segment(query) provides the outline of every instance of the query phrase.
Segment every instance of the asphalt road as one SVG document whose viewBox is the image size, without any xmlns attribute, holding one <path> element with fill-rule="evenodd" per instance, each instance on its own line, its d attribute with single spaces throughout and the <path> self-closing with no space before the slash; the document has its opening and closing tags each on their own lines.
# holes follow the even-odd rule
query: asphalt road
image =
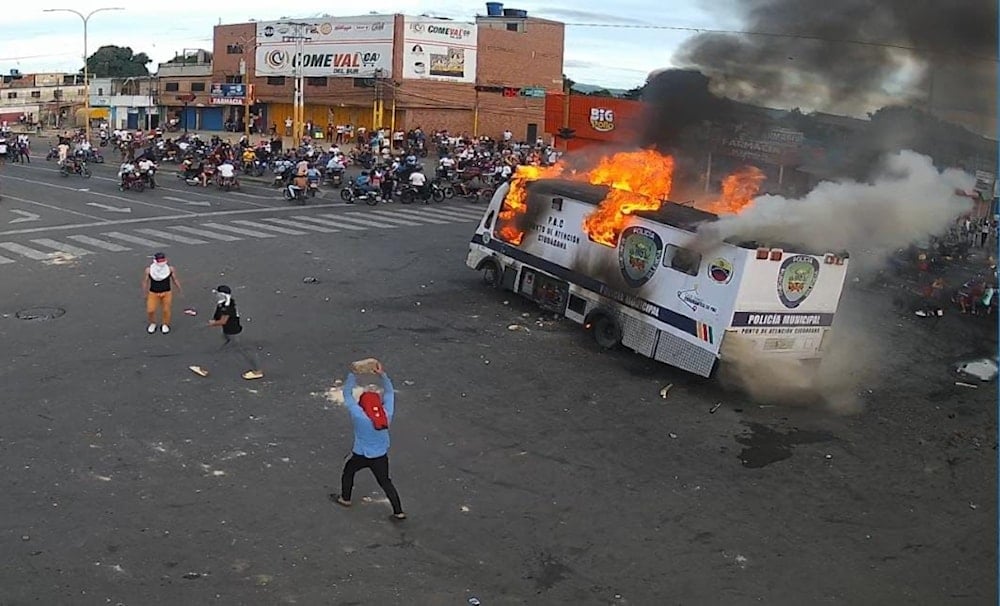
<svg viewBox="0 0 1000 606">
<path fill-rule="evenodd" d="M 58 177 L 51 163 L 0 168 L 0 338 L 3 342 L 0 513 L 5 567 L 0 568 L 0 604 L 464 604 L 472 596 L 485 604 L 993 604 L 996 590 L 996 387 L 958 388 L 949 366 L 961 357 L 995 352 L 993 321 L 949 314 L 939 322 L 916 319 L 889 287 L 851 284 L 839 322 L 841 345 L 856 354 L 844 380 L 862 408 L 839 414 L 809 406 L 779 407 L 624 352 L 598 353 L 575 325 L 540 318 L 537 309 L 506 294 L 485 290 L 463 261 L 475 216 L 465 201 L 422 207 L 347 207 L 331 196 L 294 208 L 265 186 L 247 184 L 239 194 L 188 187 L 165 174 L 156 192 L 118 192 L 110 165 L 88 180 Z M 391 469 L 410 519 L 396 526 L 373 478 L 359 474 L 353 510 L 329 503 L 351 443 L 347 412 L 322 397 L 351 361 L 371 355 L 383 360 L 398 389 Z M 139 285 L 142 270 L 162 244 L 185 285 L 171 335 L 147 335 Z M 242 381 L 240 360 L 218 353 L 220 335 L 201 326 L 214 305 L 210 288 L 231 284 L 245 321 L 245 339 L 263 357 L 264 380 Z M 187 370 L 194 363 L 211 371 L 204 379 Z M 22 315 L 63 314 L 54 319 L 19 320 Z M 668 382 L 675 385 L 665 401 L 658 394 Z"/>
</svg>

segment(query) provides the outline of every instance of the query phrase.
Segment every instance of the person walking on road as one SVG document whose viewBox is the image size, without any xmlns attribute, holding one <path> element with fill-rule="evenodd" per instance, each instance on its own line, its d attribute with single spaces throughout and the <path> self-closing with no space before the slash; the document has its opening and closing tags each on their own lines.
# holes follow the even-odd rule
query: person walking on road
<svg viewBox="0 0 1000 606">
<path fill-rule="evenodd" d="M 155 333 L 157 325 L 155 320 L 157 309 L 161 310 L 161 320 L 160 329 L 163 334 L 169 334 L 171 320 L 173 291 L 172 287 L 176 287 L 179 296 L 181 291 L 181 286 L 175 270 L 168 262 L 164 253 L 158 251 L 154 256 L 152 264 L 146 268 L 143 275 L 142 286 L 146 301 L 147 325 L 147 334 Z"/>
<path fill-rule="evenodd" d="M 354 442 L 351 455 L 347 460 L 343 469 L 341 481 L 341 491 L 339 495 L 331 494 L 330 498 L 341 506 L 350 507 L 355 475 L 362 469 L 369 468 L 385 493 L 392 507 L 392 519 L 398 521 L 406 518 L 397 491 L 390 478 L 388 452 L 390 444 L 389 426 L 394 415 L 394 391 L 392 383 L 380 362 L 376 362 L 373 371 L 381 377 L 383 386 L 383 395 L 369 387 L 356 399 L 354 393 L 357 382 L 355 372 L 359 372 L 358 363 L 354 364 L 343 385 L 343 398 L 352 420 L 354 435 Z"/>
<path fill-rule="evenodd" d="M 255 354 L 241 343 L 238 336 L 243 331 L 235 299 L 232 296 L 232 289 L 226 285 L 219 285 L 214 291 L 217 305 L 212 320 L 208 322 L 207 327 L 221 327 L 224 340 L 222 348 L 237 351 L 251 367 L 240 376 L 247 380 L 261 379 L 264 375 Z M 193 371 L 205 377 L 206 371 L 200 372 L 193 367 Z"/>
</svg>

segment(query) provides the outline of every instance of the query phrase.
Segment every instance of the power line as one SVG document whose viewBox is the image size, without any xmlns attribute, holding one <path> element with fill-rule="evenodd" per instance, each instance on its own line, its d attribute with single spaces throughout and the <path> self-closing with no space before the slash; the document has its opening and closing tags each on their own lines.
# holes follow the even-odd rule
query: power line
<svg viewBox="0 0 1000 606">
<path fill-rule="evenodd" d="M 846 38 L 835 38 L 806 34 L 717 29 L 647 24 L 582 23 L 565 23 L 565 27 L 582 27 L 591 28 L 665 30 L 694 33 L 722 34 L 784 38 L 858 45 L 872 47 L 912 51 L 936 54 L 944 54 L 976 59 L 981 61 L 998 62 L 998 58 L 953 51 L 949 51 L 896 43 Z"/>
</svg>

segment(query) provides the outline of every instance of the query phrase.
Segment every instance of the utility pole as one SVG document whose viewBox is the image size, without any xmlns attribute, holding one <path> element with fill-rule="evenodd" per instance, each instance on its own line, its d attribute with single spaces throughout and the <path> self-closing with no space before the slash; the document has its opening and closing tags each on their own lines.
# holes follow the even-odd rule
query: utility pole
<svg viewBox="0 0 1000 606">
<path fill-rule="evenodd" d="M 374 132 L 381 128 L 382 124 L 384 108 L 384 103 L 382 85 L 383 70 L 377 67 L 374 71 L 374 84 L 375 96 L 373 108 L 373 118 L 371 131 Z"/>
<path fill-rule="evenodd" d="M 304 123 L 304 77 L 302 63 L 302 55 L 305 42 L 312 39 L 304 33 L 314 24 L 302 22 L 281 22 L 281 24 L 293 27 L 294 35 L 282 37 L 282 42 L 295 42 L 295 50 L 293 64 L 294 89 L 293 104 L 293 144 L 296 148 L 300 145 Z"/>
<path fill-rule="evenodd" d="M 250 80 L 256 75 L 251 75 L 247 59 L 247 55 L 251 54 L 255 57 L 257 49 L 259 45 L 255 36 L 252 42 L 248 39 L 244 37 L 240 37 L 240 47 L 243 52 L 243 56 L 240 61 L 240 73 L 243 85 L 245 89 L 243 117 L 244 121 L 244 133 L 248 140 L 251 134 L 251 108 L 254 101 L 253 97 L 254 87 Z"/>
</svg>

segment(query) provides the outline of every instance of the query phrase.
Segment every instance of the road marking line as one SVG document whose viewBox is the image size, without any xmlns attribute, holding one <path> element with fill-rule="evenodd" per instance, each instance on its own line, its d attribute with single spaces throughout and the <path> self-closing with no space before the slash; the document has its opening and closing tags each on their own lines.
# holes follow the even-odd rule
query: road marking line
<svg viewBox="0 0 1000 606">
<path fill-rule="evenodd" d="M 204 207 L 211 207 L 211 202 L 207 201 L 191 201 L 179 198 L 166 196 L 162 199 L 182 203 L 188 205 L 192 205 Z"/>
<path fill-rule="evenodd" d="M 357 218 L 358 213 L 346 213 L 340 215 L 324 214 L 319 216 L 334 219 L 338 221 L 346 221 L 353 224 L 358 224 L 376 228 L 397 228 L 399 225 L 368 220 L 358 217 Z"/>
<path fill-rule="evenodd" d="M 430 207 L 426 207 L 421 209 L 400 209 L 413 213 L 418 213 L 424 216 L 432 217 L 441 220 L 452 223 L 457 222 L 465 222 L 473 220 L 467 215 L 462 215 L 445 211 L 441 209 Z"/>
<path fill-rule="evenodd" d="M 336 233 L 340 230 L 323 227 L 316 225 L 311 225 L 300 222 L 277 218 L 262 218 L 262 220 L 280 225 L 305 229 L 322 233 Z"/>
<path fill-rule="evenodd" d="M 113 195 L 92 191 L 88 189 L 87 193 L 94 196 L 99 196 L 125 202 L 131 204 L 146 206 L 165 210 L 176 211 L 177 209 L 172 207 L 141 201 L 136 199 Z M 76 192 L 81 188 L 67 187 L 44 181 L 38 181 L 17 177 L 8 176 L 6 178 L 58 189 L 61 189 Z M 189 217 L 197 213 L 185 211 Z"/>
<path fill-rule="evenodd" d="M 432 218 L 415 211 L 411 211 L 407 209 L 396 209 L 395 213 L 401 213 L 405 216 L 429 223 L 438 224 L 447 224 L 452 222 L 448 221 Z"/>
<path fill-rule="evenodd" d="M 131 250 L 129 248 L 88 236 L 84 235 L 68 235 L 67 238 L 81 243 L 113 252 L 123 252 Z"/>
<path fill-rule="evenodd" d="M 252 221 L 242 220 L 235 220 L 231 223 L 268 230 L 287 235 L 297 236 L 306 234 L 306 232 L 274 226 Z"/>
<path fill-rule="evenodd" d="M 119 232 L 107 232 L 102 234 L 102 235 L 127 242 L 141 246 L 149 249 L 164 248 L 170 245 L 161 242 L 148 240 Z"/>
<path fill-rule="evenodd" d="M 401 225 L 414 226 L 419 226 L 424 224 L 412 220 L 400 218 L 393 215 L 392 211 L 376 210 L 372 210 L 367 214 L 377 214 L 381 220 L 396 222 Z"/>
<path fill-rule="evenodd" d="M 485 207 L 479 207 L 471 206 L 467 207 L 459 206 L 449 206 L 439 207 L 442 210 L 462 214 L 467 214 L 472 217 L 481 218 L 485 213 Z"/>
<path fill-rule="evenodd" d="M 91 206 L 105 210 L 110 212 L 125 213 L 131 213 L 133 210 L 129 207 L 122 208 L 103 204 L 94 202 L 89 202 L 85 205 Z"/>
<path fill-rule="evenodd" d="M 102 221 L 105 219 L 98 216 L 62 208 L 56 206 L 43 203 L 14 196 L 5 193 L 3 197 L 6 199 L 32 204 L 53 210 L 81 216 L 90 219 Z M 45 227 L 40 227 L 38 228 L 27 228 L 30 230 L 41 231 L 39 230 L 50 229 Z"/>
<path fill-rule="evenodd" d="M 185 226 L 171 226 L 166 229 L 171 229 L 222 241 L 227 242 L 239 241 L 241 238 L 216 233 Z"/>
<path fill-rule="evenodd" d="M 0 247 L 33 260 L 45 260 L 50 259 L 53 253 L 48 253 L 36 250 L 16 243 L 6 242 L 0 242 Z"/>
<path fill-rule="evenodd" d="M 35 213 L 30 212 L 17 209 L 9 209 L 9 212 L 17 214 L 21 216 L 21 218 L 15 219 L 8 222 L 10 224 L 14 224 L 26 222 L 36 221 L 40 219 L 40 215 Z"/>
<path fill-rule="evenodd" d="M 234 233 L 250 237 L 265 238 L 271 238 L 276 236 L 273 234 L 252 230 L 234 227 L 218 223 L 204 223 L 202 226 L 221 231 Z"/>
<path fill-rule="evenodd" d="M 48 247 L 60 252 L 76 256 L 80 256 L 92 254 L 92 251 L 84 249 L 71 245 L 63 243 L 51 239 L 44 238 L 40 239 L 34 239 L 30 241 L 33 243 Z"/>
<path fill-rule="evenodd" d="M 297 215 L 292 217 L 298 220 L 317 223 L 323 225 L 341 229 L 356 231 L 366 231 L 368 228 L 349 224 L 338 223 L 306 216 Z"/>
<path fill-rule="evenodd" d="M 15 263 L 15 261 L 6 257 L 0 256 L 0 264 L 6 264 Z"/>
<path fill-rule="evenodd" d="M 160 230 L 145 228 L 140 229 L 136 229 L 137 232 L 154 237 L 182 244 L 196 245 L 207 244 L 207 241 L 200 240 L 170 233 Z"/>
<path fill-rule="evenodd" d="M 477 220 L 482 218 L 483 214 L 482 212 L 473 214 L 463 210 L 437 207 L 432 209 L 425 209 L 432 213 L 461 218 L 462 220 L 469 221 Z"/>
</svg>

